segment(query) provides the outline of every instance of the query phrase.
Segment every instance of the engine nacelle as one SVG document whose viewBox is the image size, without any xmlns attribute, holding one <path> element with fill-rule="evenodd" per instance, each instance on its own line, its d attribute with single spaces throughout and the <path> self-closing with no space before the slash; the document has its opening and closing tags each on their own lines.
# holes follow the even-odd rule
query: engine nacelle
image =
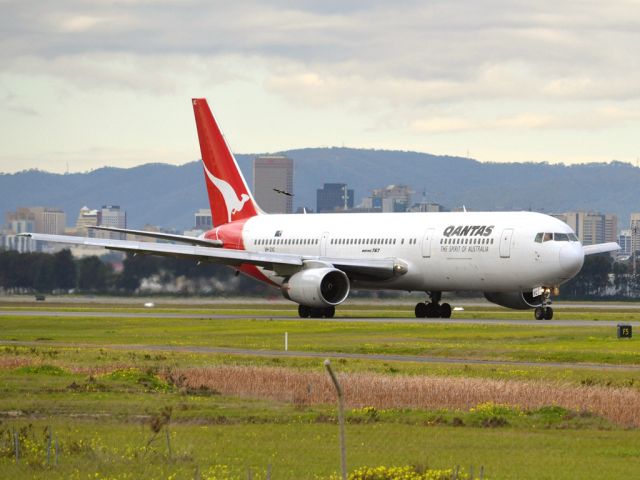
<svg viewBox="0 0 640 480">
<path fill-rule="evenodd" d="M 350 283 L 348 277 L 343 271 L 333 268 L 325 267 L 327 268 L 311 268 L 302 270 L 291 276 L 282 286 L 282 292 L 284 297 L 297 303 L 303 305 L 310 307 L 325 307 L 338 305 L 346 299 L 350 290 Z"/>
<path fill-rule="evenodd" d="M 538 307 L 542 305 L 542 296 L 533 297 L 532 292 L 485 292 L 484 295 L 487 300 L 501 306 L 513 309 L 524 310 Z"/>
</svg>

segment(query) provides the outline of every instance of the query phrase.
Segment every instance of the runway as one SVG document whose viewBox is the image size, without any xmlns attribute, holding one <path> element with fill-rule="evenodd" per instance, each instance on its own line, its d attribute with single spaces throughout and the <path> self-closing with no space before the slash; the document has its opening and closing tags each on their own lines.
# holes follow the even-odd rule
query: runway
<svg viewBox="0 0 640 480">
<path fill-rule="evenodd" d="M 291 321 L 349 323 L 385 323 L 408 324 L 459 324 L 510 325 L 548 327 L 552 326 L 563 327 L 593 327 L 612 328 L 618 323 L 623 323 L 636 327 L 640 327 L 640 322 L 635 321 L 613 320 L 574 320 L 570 319 L 546 320 L 496 319 L 473 319 L 469 318 L 427 319 L 387 317 L 342 317 L 315 319 L 302 319 L 292 315 L 282 315 L 213 314 L 166 313 L 140 312 L 112 312 L 108 311 L 76 312 L 69 312 L 34 310 L 0 310 L 0 317 L 7 316 L 42 317 L 77 318 L 170 319 L 232 320 L 237 319 L 249 319 Z"/>
<path fill-rule="evenodd" d="M 627 371 L 639 371 L 640 367 L 633 365 L 620 365 L 589 363 L 533 362 L 451 358 L 427 356 L 384 354 L 368 354 L 329 352 L 270 350 L 261 350 L 237 348 L 198 346 L 175 345 L 133 344 L 100 344 L 36 341 L 22 341 L 0 340 L 0 345 L 55 348 L 87 348 L 132 351 L 174 352 L 185 353 L 239 355 L 261 357 L 313 358 L 324 359 L 348 359 L 386 361 L 431 364 L 488 365 L 519 367 L 544 367 L 574 369 L 589 369 Z"/>
</svg>

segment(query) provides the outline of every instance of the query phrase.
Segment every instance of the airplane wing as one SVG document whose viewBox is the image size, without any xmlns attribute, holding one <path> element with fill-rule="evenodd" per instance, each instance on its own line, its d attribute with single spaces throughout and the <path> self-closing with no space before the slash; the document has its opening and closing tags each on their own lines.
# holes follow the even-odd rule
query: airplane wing
<svg viewBox="0 0 640 480">
<path fill-rule="evenodd" d="M 170 234 L 162 232 L 152 232 L 141 230 L 127 229 L 114 227 L 100 226 L 91 226 L 87 227 L 93 230 L 98 230 L 118 233 L 122 233 L 161 239 L 194 245 L 213 247 L 223 247 L 223 242 L 219 240 L 211 240 L 207 239 L 174 234 Z"/>
<path fill-rule="evenodd" d="M 619 250 L 621 248 L 619 244 L 615 242 L 609 242 L 607 243 L 589 245 L 583 246 L 584 255 L 589 255 L 593 254 L 611 252 Z"/>
<path fill-rule="evenodd" d="M 319 260 L 330 264 L 348 274 L 367 277 L 388 278 L 407 272 L 407 264 L 398 259 L 391 258 L 385 259 L 362 259 L 334 258 L 283 253 L 261 252 L 256 252 L 197 245 L 183 245 L 97 238 L 82 237 L 33 233 L 23 233 L 18 236 L 24 236 L 40 241 L 102 247 L 108 249 L 137 254 L 150 254 L 191 259 L 197 261 L 217 263 L 233 266 L 238 266 L 244 264 L 254 265 L 286 275 L 292 274 L 303 268 L 306 262 Z"/>
</svg>

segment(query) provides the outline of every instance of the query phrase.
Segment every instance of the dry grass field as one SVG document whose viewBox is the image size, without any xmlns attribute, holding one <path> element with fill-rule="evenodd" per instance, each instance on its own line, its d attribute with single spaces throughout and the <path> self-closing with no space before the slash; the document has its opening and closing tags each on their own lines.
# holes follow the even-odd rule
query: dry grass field
<svg viewBox="0 0 640 480">
<path fill-rule="evenodd" d="M 518 407 L 524 410 L 533 410 L 548 406 L 558 406 L 569 410 L 594 413 L 625 427 L 640 427 L 640 395 L 637 389 L 587 385 L 579 386 L 558 384 L 554 382 L 502 380 L 452 377 L 401 376 L 361 373 L 348 373 L 338 376 L 344 388 L 346 404 L 353 408 L 372 407 L 379 409 L 441 409 L 468 410 L 479 404 L 490 402 Z M 335 391 L 326 375 L 318 372 L 307 372 L 283 368 L 231 366 L 172 370 L 164 375 L 175 385 L 192 389 L 208 389 L 225 395 L 277 400 L 302 405 L 316 405 L 329 404 L 335 400 Z"/>
</svg>

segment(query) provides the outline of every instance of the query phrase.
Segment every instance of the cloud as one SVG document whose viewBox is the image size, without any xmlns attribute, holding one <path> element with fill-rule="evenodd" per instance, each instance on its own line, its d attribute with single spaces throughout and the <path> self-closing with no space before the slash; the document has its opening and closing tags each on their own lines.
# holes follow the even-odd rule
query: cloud
<svg viewBox="0 0 640 480">
<path fill-rule="evenodd" d="M 640 109 L 623 109 L 613 106 L 604 106 L 592 110 L 575 113 L 567 113 L 543 114 L 530 112 L 496 118 L 475 118 L 436 116 L 430 118 L 414 120 L 409 126 L 413 131 L 425 133 L 447 133 L 467 131 L 508 130 L 601 130 L 609 128 L 615 124 L 621 125 L 640 120 Z"/>
<path fill-rule="evenodd" d="M 328 112 L 343 116 L 334 123 L 351 126 L 352 118 L 360 122 L 352 131 L 372 139 L 381 130 L 400 132 L 404 143 L 427 133 L 509 131 L 559 131 L 622 128 L 640 120 L 637 114 L 640 97 L 640 18 L 635 0 L 567 2 L 510 0 L 460 1 L 455 2 L 327 0 L 278 0 L 231 2 L 219 0 L 61 0 L 54 2 L 4 0 L 0 22 L 0 79 L 38 78 L 40 84 L 63 85 L 66 92 L 80 91 L 95 95 L 123 92 L 156 96 L 184 95 L 193 91 L 221 92 L 248 93 L 252 100 L 238 116 L 251 116 L 257 103 L 317 118 Z M 230 83 L 243 88 L 224 90 Z"/>
<path fill-rule="evenodd" d="M 62 0 L 52 6 L 34 2 L 8 2 L 1 22 L 3 46 L 0 50 L 0 62 L 14 70 L 22 65 L 15 57 L 54 59 L 60 57 L 125 54 L 143 63 L 146 56 L 171 55 L 198 56 L 204 63 L 230 56 L 263 63 L 291 65 L 300 80 L 315 77 L 328 88 L 317 85 L 316 91 L 337 92 L 344 78 L 345 88 L 358 83 L 375 87 L 352 91 L 352 95 L 377 96 L 380 85 L 388 84 L 392 95 L 399 94 L 389 78 L 396 80 L 398 87 L 411 83 L 421 92 L 437 92 L 446 98 L 483 94 L 498 98 L 518 94 L 543 97 L 616 98 L 626 95 L 638 96 L 640 63 L 635 59 L 640 33 L 640 17 L 632 15 L 634 5 L 625 1 L 558 4 L 549 0 L 535 3 L 499 1 L 423 2 L 331 2 L 323 6 L 313 2 L 272 1 L 235 3 L 211 1 L 170 2 L 130 1 L 110 2 Z M 267 83 L 273 87 L 283 83 L 276 71 L 270 71 Z M 59 74 L 54 63 L 49 71 L 45 62 L 41 63 L 43 73 Z M 530 78 L 511 75 L 515 66 Z"/>
</svg>

